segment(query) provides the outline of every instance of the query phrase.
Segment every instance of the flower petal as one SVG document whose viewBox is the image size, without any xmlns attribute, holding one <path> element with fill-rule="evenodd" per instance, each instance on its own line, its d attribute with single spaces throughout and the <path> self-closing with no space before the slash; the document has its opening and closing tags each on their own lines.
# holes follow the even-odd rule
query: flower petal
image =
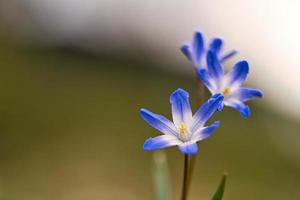
<svg viewBox="0 0 300 200">
<path fill-rule="evenodd" d="M 233 56 L 238 53 L 236 50 L 232 50 L 230 51 L 224 55 L 220 58 L 220 62 L 222 63 L 226 61 Z"/>
<path fill-rule="evenodd" d="M 190 128 L 192 133 L 202 127 L 215 112 L 220 106 L 220 103 L 221 105 L 224 98 L 221 94 L 215 94 L 205 103 L 200 107 L 194 115 L 193 118 L 193 122 Z"/>
<path fill-rule="evenodd" d="M 241 101 L 237 100 L 229 100 L 224 102 L 225 105 L 233 108 L 240 112 L 241 115 L 247 118 L 248 117 L 251 115 L 251 112 L 249 107 Z"/>
<path fill-rule="evenodd" d="M 201 32 L 195 32 L 194 37 L 193 44 L 194 60 L 194 61 L 197 66 L 200 62 L 201 56 L 204 50 L 204 42 L 203 37 Z"/>
<path fill-rule="evenodd" d="M 217 110 L 220 111 L 222 111 L 224 107 L 224 103 L 222 102 L 219 106 Z"/>
<path fill-rule="evenodd" d="M 182 153 L 189 155 L 193 155 L 197 153 L 198 151 L 198 145 L 196 143 L 186 142 L 187 143 L 183 143 L 179 145 L 179 148 Z"/>
<path fill-rule="evenodd" d="M 216 86 L 215 82 L 209 74 L 207 70 L 205 69 L 198 69 L 197 72 L 198 75 L 203 82 L 204 84 L 210 91 L 212 93 L 217 89 Z"/>
<path fill-rule="evenodd" d="M 241 87 L 237 89 L 233 95 L 239 96 L 238 97 L 241 101 L 245 101 L 253 99 L 255 97 L 262 97 L 263 95 L 262 91 L 261 91 L 257 89 L 249 88 L 245 87 Z"/>
<path fill-rule="evenodd" d="M 218 121 L 215 122 L 211 125 L 210 126 L 201 128 L 195 132 L 192 136 L 191 141 L 195 142 L 203 140 L 207 138 L 220 126 L 220 122 Z"/>
<path fill-rule="evenodd" d="M 223 68 L 218 59 L 216 52 L 209 50 L 207 54 L 207 67 L 209 72 L 212 77 L 218 80 L 224 75 Z"/>
<path fill-rule="evenodd" d="M 173 121 L 176 126 L 179 127 L 179 126 L 182 122 L 188 124 L 190 124 L 192 120 L 192 113 L 189 100 L 189 93 L 184 90 L 179 88 L 172 93 L 170 97 L 170 102 L 172 106 L 172 111 Z"/>
<path fill-rule="evenodd" d="M 149 125 L 165 134 L 177 136 L 176 128 L 173 123 L 164 117 L 164 116 L 153 113 L 150 111 L 146 109 L 142 108 L 140 111 L 140 114 L 141 116 Z"/>
<path fill-rule="evenodd" d="M 241 85 L 245 80 L 249 71 L 249 67 L 247 61 L 241 61 L 237 63 L 236 63 L 234 67 L 232 69 L 226 76 L 227 81 L 230 86 L 234 85 L 237 86 Z"/>
<path fill-rule="evenodd" d="M 150 138 L 145 141 L 143 146 L 144 150 L 148 150 L 146 151 L 161 149 L 167 147 L 178 145 L 183 143 L 174 136 L 170 135 L 160 135 L 162 136 L 153 137 L 155 138 Z"/>
<path fill-rule="evenodd" d="M 192 53 L 190 47 L 190 45 L 188 44 L 183 44 L 180 49 L 181 49 L 182 53 L 191 61 L 193 61 L 192 58 Z"/>
<path fill-rule="evenodd" d="M 218 54 L 220 51 L 222 47 L 223 43 L 222 39 L 218 38 L 214 38 L 211 42 L 210 46 L 210 50 L 212 50 L 216 52 Z"/>
</svg>

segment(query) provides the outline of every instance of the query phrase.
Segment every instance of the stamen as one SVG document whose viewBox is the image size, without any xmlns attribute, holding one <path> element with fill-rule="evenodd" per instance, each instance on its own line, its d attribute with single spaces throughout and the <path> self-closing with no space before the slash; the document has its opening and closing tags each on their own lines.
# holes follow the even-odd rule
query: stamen
<svg viewBox="0 0 300 200">
<path fill-rule="evenodd" d="M 179 126 L 179 130 L 180 134 L 186 134 L 187 132 L 187 127 L 185 123 L 181 122 L 181 124 Z"/>
<path fill-rule="evenodd" d="M 230 89 L 231 88 L 227 87 L 222 91 L 223 95 L 228 95 L 230 93 Z"/>
<path fill-rule="evenodd" d="M 187 125 L 183 122 L 181 122 L 178 127 L 179 137 L 180 140 L 184 142 L 188 141 L 190 136 L 190 135 Z"/>
</svg>

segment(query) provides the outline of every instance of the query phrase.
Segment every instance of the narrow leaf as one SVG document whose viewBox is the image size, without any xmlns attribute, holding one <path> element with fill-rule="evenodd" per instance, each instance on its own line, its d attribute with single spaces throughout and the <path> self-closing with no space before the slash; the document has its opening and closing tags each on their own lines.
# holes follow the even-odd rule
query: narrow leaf
<svg viewBox="0 0 300 200">
<path fill-rule="evenodd" d="M 224 173 L 219 185 L 217 190 L 212 199 L 213 200 L 222 200 L 223 195 L 224 193 L 226 181 L 227 175 L 227 173 Z"/>
<path fill-rule="evenodd" d="M 170 189 L 169 172 L 167 163 L 166 154 L 162 151 L 158 151 L 153 154 L 153 169 L 152 173 L 154 186 L 155 199 L 158 200 L 169 200 L 170 198 Z"/>
</svg>

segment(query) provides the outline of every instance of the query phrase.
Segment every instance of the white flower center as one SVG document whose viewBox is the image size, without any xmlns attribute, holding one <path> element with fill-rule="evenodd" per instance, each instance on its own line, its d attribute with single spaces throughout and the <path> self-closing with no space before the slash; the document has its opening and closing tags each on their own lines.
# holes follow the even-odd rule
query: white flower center
<svg viewBox="0 0 300 200">
<path fill-rule="evenodd" d="M 231 92 L 229 87 L 225 87 L 222 91 L 222 93 L 224 96 L 227 95 Z"/>
<path fill-rule="evenodd" d="M 181 122 L 178 128 L 179 134 L 180 139 L 183 141 L 187 141 L 188 139 L 189 134 L 188 131 L 187 125 L 183 122 Z"/>
</svg>

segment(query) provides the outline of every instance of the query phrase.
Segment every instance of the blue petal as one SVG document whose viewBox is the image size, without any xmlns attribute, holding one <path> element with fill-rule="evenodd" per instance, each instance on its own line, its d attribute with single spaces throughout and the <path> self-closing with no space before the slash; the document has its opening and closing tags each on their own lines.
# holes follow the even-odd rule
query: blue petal
<svg viewBox="0 0 300 200">
<path fill-rule="evenodd" d="M 197 72 L 198 75 L 203 82 L 205 86 L 209 89 L 212 89 L 212 85 L 211 80 L 212 79 L 206 69 L 198 69 Z"/>
<path fill-rule="evenodd" d="M 192 113 L 189 100 L 189 93 L 184 90 L 179 88 L 172 93 L 170 97 L 170 102 L 172 106 L 172 111 L 173 121 L 175 124 L 175 125 L 179 126 L 179 124 L 183 122 L 189 124 L 192 120 Z"/>
<path fill-rule="evenodd" d="M 249 66 L 247 62 L 247 61 L 243 60 L 245 61 L 240 61 L 237 63 L 235 65 L 232 69 L 228 74 L 229 83 L 230 85 L 234 84 L 238 84 L 239 85 L 244 82 L 247 77 L 249 70 Z"/>
<path fill-rule="evenodd" d="M 193 118 L 193 122 L 190 129 L 191 129 L 191 132 L 194 132 L 203 126 L 221 105 L 224 98 L 221 94 L 215 94 L 205 103 L 200 107 L 194 115 Z"/>
<path fill-rule="evenodd" d="M 222 76 L 223 76 L 224 72 L 223 73 L 223 68 L 218 59 L 216 52 L 214 52 L 210 50 L 209 52 L 208 50 L 207 57 L 207 67 L 209 72 L 212 77 L 218 79 Z"/>
<path fill-rule="evenodd" d="M 182 52 L 191 62 L 192 60 L 191 50 L 189 44 L 183 44 L 180 49 L 181 49 Z"/>
<path fill-rule="evenodd" d="M 236 54 L 237 54 L 237 51 L 235 50 L 231 50 L 231 51 L 227 53 L 220 58 L 221 63 L 225 62 L 227 60 Z"/>
<path fill-rule="evenodd" d="M 161 149 L 163 148 L 178 145 L 183 143 L 174 136 L 168 135 L 161 135 L 156 137 L 147 139 L 144 143 L 143 148 L 143 149 L 148 151 L 153 150 Z"/>
<path fill-rule="evenodd" d="M 198 145 L 196 143 L 192 143 L 188 142 L 186 143 L 184 143 L 180 145 L 179 146 L 180 151 L 185 154 L 189 155 L 193 155 L 197 153 L 198 151 Z"/>
<path fill-rule="evenodd" d="M 142 108 L 140 111 L 140 114 L 143 119 L 151 126 L 165 134 L 167 134 L 177 136 L 176 128 L 175 127 L 173 123 L 164 117 L 164 116 L 153 113 L 152 112 L 147 110 L 147 109 Z"/>
<path fill-rule="evenodd" d="M 194 133 L 192 137 L 192 141 L 195 142 L 206 139 L 207 138 L 220 126 L 220 122 L 218 121 L 215 122 L 211 125 L 207 127 L 201 128 L 196 132 Z"/>
<path fill-rule="evenodd" d="M 247 105 L 240 101 L 235 101 L 231 102 L 227 102 L 226 105 L 235 109 L 240 112 L 240 113 L 242 116 L 247 118 L 248 117 L 252 114 L 251 113 L 250 109 Z"/>
<path fill-rule="evenodd" d="M 210 50 L 212 50 L 216 52 L 217 53 L 219 53 L 222 47 L 223 43 L 222 39 L 218 38 L 214 38 L 211 43 L 210 46 Z"/>
<path fill-rule="evenodd" d="M 244 87 L 240 87 L 236 92 L 236 94 L 240 97 L 238 98 L 242 101 L 245 101 L 253 99 L 255 97 L 262 97 L 263 95 L 262 91 L 258 90 L 259 89 L 255 89 Z"/>
<path fill-rule="evenodd" d="M 193 46 L 194 58 L 195 64 L 197 64 L 198 65 L 200 61 L 202 53 L 203 53 L 204 49 L 204 43 L 202 33 L 198 32 L 195 32 L 194 37 Z"/>
</svg>

